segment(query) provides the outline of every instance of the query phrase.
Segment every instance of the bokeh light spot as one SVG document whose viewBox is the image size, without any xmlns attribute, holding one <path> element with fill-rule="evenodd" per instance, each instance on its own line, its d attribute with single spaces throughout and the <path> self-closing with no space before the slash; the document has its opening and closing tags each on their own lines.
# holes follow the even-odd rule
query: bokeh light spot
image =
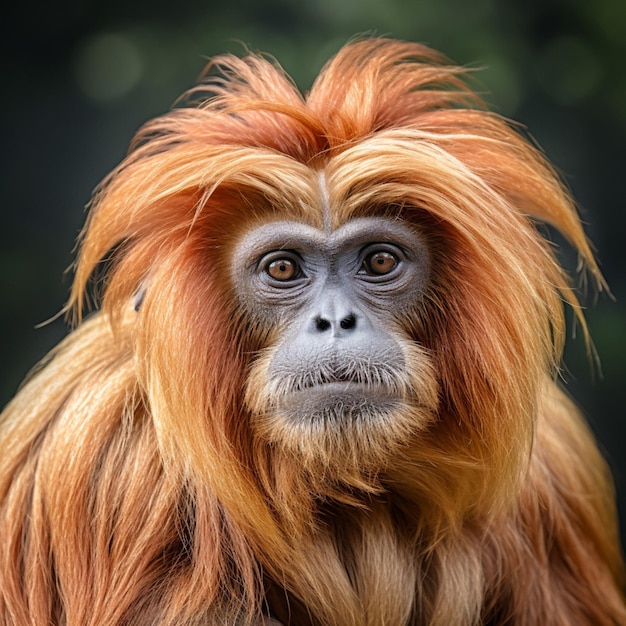
<svg viewBox="0 0 626 626">
<path fill-rule="evenodd" d="M 602 67 L 593 49 L 582 40 L 571 36 L 563 36 L 554 39 L 544 47 L 538 56 L 536 65 L 537 77 L 542 87 L 553 100 L 562 105 L 573 105 L 594 93 L 599 87 L 602 77 Z"/>
<path fill-rule="evenodd" d="M 89 98 L 100 101 L 108 101 L 120 98 L 128 94 L 137 84 L 142 76 L 144 65 L 140 51 L 130 38 L 120 34 L 107 33 L 97 35 L 88 40 L 78 51 L 75 66 L 75 76 L 77 84 L 82 93 Z"/>
</svg>

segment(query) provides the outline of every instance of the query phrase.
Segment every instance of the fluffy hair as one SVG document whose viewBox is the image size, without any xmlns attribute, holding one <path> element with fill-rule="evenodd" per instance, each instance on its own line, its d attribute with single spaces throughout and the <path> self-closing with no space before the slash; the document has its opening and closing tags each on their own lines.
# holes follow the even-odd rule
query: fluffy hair
<svg viewBox="0 0 626 626">
<path fill-rule="evenodd" d="M 626 625 L 621 560 L 613 491 L 608 469 L 577 409 L 556 384 L 565 332 L 564 301 L 585 326 L 575 295 L 537 223 L 556 227 L 575 248 L 600 286 L 603 282 L 569 194 L 542 155 L 507 121 L 485 109 L 463 70 L 423 45 L 380 39 L 350 42 L 326 65 L 305 98 L 275 64 L 258 55 L 217 57 L 184 103 L 140 129 L 126 158 L 97 188 L 82 237 L 69 306 L 79 324 L 34 373 L 1 415 L 0 437 L 0 622 L 11 626 L 50 626 L 260 624 L 268 616 L 293 625 Z M 356 216 L 399 215 L 422 233 L 431 254 L 432 272 L 421 309 L 401 323 L 415 357 L 412 382 L 430 411 L 402 432 L 402 443 L 353 438 L 339 431 L 288 445 L 272 425 L 251 427 L 273 395 L 263 380 L 273 333 L 248 322 L 234 294 L 228 254 L 250 225 L 281 217 L 321 225 L 320 171 L 334 227 Z M 91 295 L 98 311 L 86 317 Z"/>
</svg>

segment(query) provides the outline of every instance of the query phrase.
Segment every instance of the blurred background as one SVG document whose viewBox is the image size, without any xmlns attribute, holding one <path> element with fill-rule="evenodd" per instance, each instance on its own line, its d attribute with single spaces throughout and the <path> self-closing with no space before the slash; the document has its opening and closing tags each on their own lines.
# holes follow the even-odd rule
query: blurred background
<svg viewBox="0 0 626 626">
<path fill-rule="evenodd" d="M 626 217 L 623 184 L 626 174 L 626 2 L 619 0 L 353 0 L 179 0 L 174 3 L 161 0 L 76 0 L 57 3 L 12 3 L 12 17 L 5 16 L 0 26 L 2 111 L 2 167 L 0 177 L 0 406 L 8 401 L 31 366 L 68 331 L 60 318 L 36 330 L 35 326 L 59 312 L 67 297 L 71 274 L 63 274 L 73 260 L 73 248 L 92 189 L 124 155 L 133 133 L 144 121 L 167 110 L 181 92 L 193 85 L 210 55 L 224 52 L 242 53 L 245 46 L 274 55 L 302 89 L 307 89 L 326 59 L 355 34 L 368 33 L 424 42 L 442 51 L 459 64 L 486 68 L 479 74 L 492 107 L 526 126 L 564 177 L 576 198 L 614 297 L 591 290 L 586 299 L 588 321 L 602 365 L 601 375 L 588 361 L 582 339 L 572 326 L 563 379 L 570 393 L 583 406 L 616 474 L 622 512 L 626 516 L 626 424 L 624 406 L 626 399 Z M 564 261 L 574 268 L 575 260 L 565 251 Z"/>
</svg>

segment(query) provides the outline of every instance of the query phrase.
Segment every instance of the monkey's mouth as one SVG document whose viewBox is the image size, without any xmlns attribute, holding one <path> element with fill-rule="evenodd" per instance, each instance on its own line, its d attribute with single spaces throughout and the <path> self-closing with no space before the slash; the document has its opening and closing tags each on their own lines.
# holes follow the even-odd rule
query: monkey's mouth
<svg viewBox="0 0 626 626">
<path fill-rule="evenodd" d="M 327 393 L 335 391 L 353 391 L 360 390 L 366 394 L 373 391 L 377 393 L 385 389 L 391 392 L 398 390 L 398 383 L 396 373 L 393 369 L 387 366 L 383 367 L 364 367 L 360 364 L 353 364 L 353 367 L 327 367 L 314 369 L 303 374 L 287 376 L 282 380 L 285 384 L 284 391 L 295 393 L 320 389 Z"/>
<path fill-rule="evenodd" d="M 398 396 L 382 388 L 375 389 L 370 386 L 353 382 L 343 381 L 320 384 L 299 390 L 282 397 L 278 407 L 280 412 L 286 415 L 289 419 L 304 420 L 318 420 L 369 419 L 382 414 L 387 414 L 397 408 L 401 400 Z"/>
<path fill-rule="evenodd" d="M 331 380 L 320 383 L 313 384 L 293 389 L 290 394 L 296 397 L 323 395 L 327 395 L 331 397 L 340 397 L 342 396 L 359 398 L 386 396 L 393 396 L 397 395 L 391 390 L 381 385 L 373 385 L 358 381 L 337 379 L 339 380 Z"/>
<path fill-rule="evenodd" d="M 362 418 L 366 419 L 395 410 L 401 401 L 401 397 L 397 390 L 381 383 L 338 376 L 324 377 L 324 380 L 308 381 L 304 384 L 293 387 L 280 398 L 279 410 L 293 419 L 355 419 Z"/>
<path fill-rule="evenodd" d="M 275 400 L 275 407 L 278 413 L 289 419 L 336 419 L 380 416 L 396 409 L 404 401 L 403 364 L 397 354 L 391 355 L 385 354 L 383 359 L 363 358 L 357 355 L 352 358 L 322 358 L 312 367 L 306 368 L 290 360 L 293 369 L 282 366 L 274 368 L 271 386 L 271 395 Z"/>
<path fill-rule="evenodd" d="M 386 400 L 389 399 L 398 399 L 398 394 L 393 390 L 381 385 L 372 385 L 361 382 L 348 380 L 337 380 L 313 385 L 293 390 L 290 395 L 295 399 L 309 398 L 322 400 L 327 399 L 331 402 L 339 400 L 358 402 L 374 399 Z"/>
<path fill-rule="evenodd" d="M 328 392 L 337 389 L 348 388 L 355 386 L 364 388 L 368 386 L 369 381 L 358 375 L 345 372 L 325 372 L 321 371 L 302 380 L 297 382 L 293 390 L 295 392 L 304 391 L 312 389 L 321 388 Z"/>
</svg>

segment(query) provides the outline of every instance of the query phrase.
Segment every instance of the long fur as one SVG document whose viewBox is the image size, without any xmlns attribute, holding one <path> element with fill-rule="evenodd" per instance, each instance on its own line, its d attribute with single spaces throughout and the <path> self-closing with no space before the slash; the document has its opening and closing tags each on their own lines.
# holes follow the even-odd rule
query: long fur
<svg viewBox="0 0 626 626">
<path fill-rule="evenodd" d="M 135 138 L 128 156 L 96 191 L 81 242 L 70 304 L 80 325 L 42 363 L 2 415 L 0 434 L 0 623 L 17 626 L 254 625 L 268 615 L 290 625 L 625 625 L 624 584 L 612 486 L 608 470 L 576 408 L 556 385 L 565 329 L 563 301 L 585 326 L 575 294 L 537 224 L 542 221 L 563 232 L 600 286 L 602 279 L 569 195 L 540 152 L 501 117 L 484 110 L 464 71 L 424 46 L 379 38 L 349 43 L 329 62 L 304 98 L 275 64 L 257 55 L 216 58 L 185 104 L 148 123 Z M 369 452 L 382 463 L 378 471 L 344 463 L 348 442 L 329 437 L 318 474 L 293 450 L 252 427 L 272 332 L 249 323 L 237 305 L 230 278 L 229 252 L 250 225 L 284 217 L 322 226 L 325 202 L 336 226 L 355 216 L 386 214 L 411 222 L 424 237 L 432 256 L 432 276 L 420 311 L 399 321 L 420 362 L 420 399 L 430 407 L 429 422 L 407 430 L 402 448 L 389 455 L 384 442 L 368 441 Z M 92 298 L 100 310 L 83 319 Z"/>
</svg>

